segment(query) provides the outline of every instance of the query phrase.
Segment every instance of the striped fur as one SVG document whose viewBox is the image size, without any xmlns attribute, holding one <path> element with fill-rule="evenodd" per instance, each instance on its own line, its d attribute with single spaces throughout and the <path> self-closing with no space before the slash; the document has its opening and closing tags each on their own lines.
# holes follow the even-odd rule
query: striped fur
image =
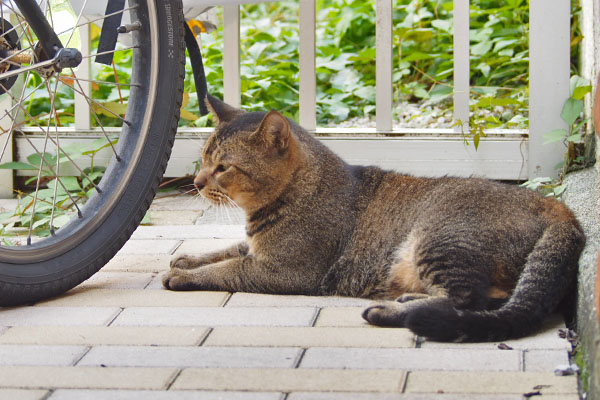
<svg viewBox="0 0 600 400">
<path fill-rule="evenodd" d="M 202 156 L 202 168 L 195 181 L 204 196 L 216 203 L 223 197 L 232 199 L 247 213 L 246 242 L 232 248 L 198 257 L 179 256 L 170 263 L 172 268 L 163 281 L 167 288 L 175 290 L 221 290 L 287 294 L 338 295 L 380 299 L 362 313 L 366 320 L 376 325 L 406 327 L 427 338 L 448 341 L 495 341 L 527 335 L 539 327 L 544 318 L 573 294 L 578 258 L 585 241 L 581 228 L 572 213 L 561 202 L 541 197 L 530 190 L 477 178 L 419 178 L 382 170 L 375 167 L 349 166 L 300 127 L 277 113 L 244 113 L 210 97 L 207 103 L 220 123 L 206 143 Z"/>
</svg>

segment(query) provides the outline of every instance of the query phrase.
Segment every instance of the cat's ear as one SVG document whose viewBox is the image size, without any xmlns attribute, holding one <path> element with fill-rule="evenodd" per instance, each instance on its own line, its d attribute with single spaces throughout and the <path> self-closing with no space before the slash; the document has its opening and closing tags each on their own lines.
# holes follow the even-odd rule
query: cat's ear
<svg viewBox="0 0 600 400">
<path fill-rule="evenodd" d="M 208 94 L 205 100 L 207 107 L 215 119 L 216 119 L 217 123 L 228 122 L 234 119 L 238 116 L 244 113 L 244 111 L 231 106 L 220 100 Z"/>
<path fill-rule="evenodd" d="M 251 136 L 260 140 L 268 145 L 275 147 L 281 151 L 287 149 L 291 134 L 291 129 L 288 120 L 280 113 L 274 110 L 267 113 L 263 118 L 258 129 Z"/>
</svg>

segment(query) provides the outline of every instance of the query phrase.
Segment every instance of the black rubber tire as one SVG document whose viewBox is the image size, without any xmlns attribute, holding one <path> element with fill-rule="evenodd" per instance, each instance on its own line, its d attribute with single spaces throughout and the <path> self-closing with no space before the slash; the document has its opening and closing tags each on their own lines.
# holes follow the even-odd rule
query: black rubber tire
<svg viewBox="0 0 600 400">
<path fill-rule="evenodd" d="M 132 80 L 140 85 L 131 89 L 129 105 L 126 114 L 133 124 L 124 126 L 117 147 L 120 160 L 112 159 L 99 186 L 103 190 L 90 199 L 82 209 L 82 215 L 58 231 L 55 236 L 22 248 L 0 247 L 0 306 L 11 306 L 29 303 L 61 294 L 87 279 L 105 265 L 122 247 L 140 223 L 151 203 L 167 165 L 176 132 L 182 98 L 185 60 L 182 0 L 150 0 L 146 3 L 142 0 L 136 11 L 143 25 L 138 34 L 140 49 L 134 53 Z"/>
</svg>

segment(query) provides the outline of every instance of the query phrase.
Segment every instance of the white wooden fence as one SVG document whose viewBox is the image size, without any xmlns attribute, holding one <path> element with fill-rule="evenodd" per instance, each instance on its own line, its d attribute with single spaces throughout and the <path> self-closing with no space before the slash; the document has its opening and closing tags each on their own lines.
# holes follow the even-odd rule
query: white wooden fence
<svg viewBox="0 0 600 400">
<path fill-rule="evenodd" d="M 522 180 L 539 176 L 552 176 L 556 174 L 554 166 L 561 161 L 565 150 L 562 143 L 543 144 L 542 134 L 551 130 L 567 127 L 560 117 L 562 106 L 569 95 L 570 48 L 570 0 L 530 0 L 530 81 L 529 130 L 492 130 L 483 138 L 477 151 L 472 146 L 465 146 L 463 138 L 458 129 L 393 129 L 392 90 L 392 0 L 376 0 L 376 67 L 376 129 L 347 129 L 321 128 L 316 125 L 315 22 L 315 0 L 299 0 L 300 33 L 299 66 L 299 121 L 302 126 L 319 136 L 322 141 L 350 163 L 373 164 L 407 173 L 432 176 L 449 175 L 469 176 L 474 175 L 506 180 Z M 454 0 L 454 120 L 469 121 L 469 0 Z M 224 5 L 224 53 L 223 57 L 224 85 L 224 101 L 236 106 L 240 105 L 240 20 L 239 5 Z M 180 176 L 192 173 L 203 143 L 211 129 L 187 129 L 181 129 L 165 176 Z M 85 140 L 89 135 L 76 135 L 90 130 L 90 118 L 86 100 L 76 94 L 75 126 L 70 135 L 73 140 Z M 29 152 L 26 144 L 17 139 L 14 144 L 21 159 Z M 85 43 L 90 34 L 83 30 L 81 42 Z M 84 76 L 86 65 L 77 75 Z"/>
</svg>

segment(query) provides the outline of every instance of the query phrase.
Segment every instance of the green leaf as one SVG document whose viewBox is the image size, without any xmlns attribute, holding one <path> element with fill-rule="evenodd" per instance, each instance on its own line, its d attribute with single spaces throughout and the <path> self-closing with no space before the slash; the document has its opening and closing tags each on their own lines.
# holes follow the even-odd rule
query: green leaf
<svg viewBox="0 0 600 400">
<path fill-rule="evenodd" d="M 478 150 L 478 148 L 480 140 L 480 136 L 479 134 L 475 134 L 473 138 L 473 141 L 475 149 Z"/>
<path fill-rule="evenodd" d="M 577 88 L 582 87 L 586 87 L 591 86 L 590 81 L 582 77 L 577 75 L 573 75 L 570 79 L 570 93 L 571 97 L 578 99 L 582 99 L 581 98 L 575 97 L 575 92 Z"/>
<path fill-rule="evenodd" d="M 354 91 L 354 94 L 366 100 L 374 102 L 375 101 L 376 89 L 374 86 L 363 86 L 358 89 Z"/>
<path fill-rule="evenodd" d="M 592 91 L 592 85 L 589 85 L 585 86 L 580 86 L 575 88 L 572 95 L 573 98 L 579 100 L 583 100 L 583 99 L 587 93 L 591 93 Z"/>
<path fill-rule="evenodd" d="M 54 218 L 53 222 L 53 226 L 56 228 L 60 228 L 68 223 L 71 219 L 72 215 L 66 214 L 62 214 L 64 215 L 60 215 Z"/>
<path fill-rule="evenodd" d="M 576 119 L 579 117 L 583 110 L 584 104 L 582 100 L 578 100 L 573 98 L 568 98 L 564 105 L 560 116 L 569 126 L 573 125 Z"/>
<path fill-rule="evenodd" d="M 567 137 L 567 131 L 563 129 L 556 129 L 551 131 L 544 134 L 543 136 L 545 140 L 544 144 L 552 143 L 555 142 L 563 140 Z"/>
<path fill-rule="evenodd" d="M 438 20 L 440 19 L 431 21 L 431 25 L 436 28 L 443 31 L 448 32 L 446 33 L 451 33 L 452 24 L 450 20 Z"/>
<path fill-rule="evenodd" d="M 576 133 L 571 135 L 566 138 L 568 142 L 576 142 L 581 141 L 582 137 L 582 134 L 580 133 Z"/>
<path fill-rule="evenodd" d="M 141 222 L 139 223 L 142 225 L 150 225 L 152 224 L 152 220 L 150 212 L 148 210 L 144 216 Z"/>
<path fill-rule="evenodd" d="M 1 164 L 0 165 L 0 169 L 24 170 L 38 170 L 38 167 L 25 163 L 16 161 L 14 162 L 9 162 Z"/>
<path fill-rule="evenodd" d="M 44 156 L 45 163 L 42 163 L 42 170 L 48 170 L 48 166 L 54 166 L 56 163 L 56 158 L 52 155 L 48 153 L 45 153 Z M 32 153 L 34 154 L 30 154 L 27 158 L 28 161 L 31 165 L 36 166 L 36 170 L 39 168 L 42 158 L 40 154 L 38 153 Z"/>
<path fill-rule="evenodd" d="M 488 41 L 484 41 L 477 44 L 471 47 L 471 54 L 476 56 L 480 56 L 484 55 L 489 52 L 492 47 L 492 42 Z"/>
<path fill-rule="evenodd" d="M 498 106 L 517 105 L 521 105 L 520 101 L 510 98 L 500 98 L 488 97 L 484 97 L 475 105 L 478 107 L 493 107 Z"/>
</svg>

